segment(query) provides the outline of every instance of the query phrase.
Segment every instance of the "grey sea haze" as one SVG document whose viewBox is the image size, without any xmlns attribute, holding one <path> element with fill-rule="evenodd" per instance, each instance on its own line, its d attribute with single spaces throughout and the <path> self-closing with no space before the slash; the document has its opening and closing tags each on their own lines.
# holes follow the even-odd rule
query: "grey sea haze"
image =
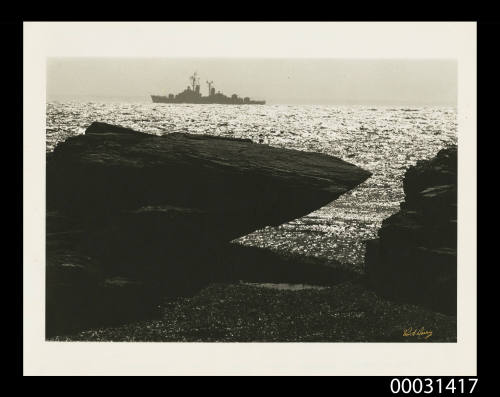
<svg viewBox="0 0 500 397">
<path fill-rule="evenodd" d="M 285 253 L 296 253 L 339 261 L 355 271 L 363 273 L 364 241 L 375 237 L 383 219 L 398 211 L 400 202 L 404 200 L 402 181 L 406 169 L 418 160 L 431 158 L 441 149 L 457 142 L 456 107 L 430 106 L 388 106 L 276 105 L 239 106 L 235 105 L 155 104 L 141 101 L 70 101 L 60 100 L 47 103 L 47 152 L 52 151 L 57 143 L 82 132 L 95 120 L 124 126 L 159 135 L 175 132 L 183 132 L 251 139 L 255 142 L 280 147 L 319 152 L 338 157 L 373 172 L 371 178 L 333 202 L 308 215 L 277 227 L 268 227 L 254 232 L 235 241 L 240 244 L 263 247 Z"/>
<path fill-rule="evenodd" d="M 92 101 L 91 96 L 108 97 L 129 97 L 138 96 L 150 101 L 149 94 L 164 95 L 181 92 L 191 81 L 188 77 L 195 71 L 199 72 L 201 93 L 208 95 L 208 81 L 212 81 L 215 89 L 229 96 L 235 92 L 242 97 L 248 96 L 254 99 L 266 100 L 267 104 L 367 104 L 404 104 L 446 106 L 456 105 L 457 91 L 457 62 L 452 59 L 362 59 L 281 58 L 274 59 L 254 58 L 77 58 L 50 58 L 47 62 L 47 96 L 49 100 L 59 100 L 63 97 Z"/>
</svg>

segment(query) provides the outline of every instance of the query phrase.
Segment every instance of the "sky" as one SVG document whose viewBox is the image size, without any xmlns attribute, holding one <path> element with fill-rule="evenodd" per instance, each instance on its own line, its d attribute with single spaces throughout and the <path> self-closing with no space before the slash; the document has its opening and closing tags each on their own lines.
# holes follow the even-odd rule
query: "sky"
<svg viewBox="0 0 500 397">
<path fill-rule="evenodd" d="M 48 58 L 47 63 L 47 100 L 107 100 L 150 101 L 150 94 L 165 95 L 182 91 L 189 83 L 189 77 L 196 71 L 200 77 L 202 95 L 207 95 L 208 89 L 207 81 L 213 81 L 216 89 L 228 95 L 236 94 L 264 100 L 271 104 L 422 105 L 455 106 L 457 95 L 457 62 L 453 60 L 425 59 L 336 59 L 222 58 L 96 58 Z"/>
</svg>

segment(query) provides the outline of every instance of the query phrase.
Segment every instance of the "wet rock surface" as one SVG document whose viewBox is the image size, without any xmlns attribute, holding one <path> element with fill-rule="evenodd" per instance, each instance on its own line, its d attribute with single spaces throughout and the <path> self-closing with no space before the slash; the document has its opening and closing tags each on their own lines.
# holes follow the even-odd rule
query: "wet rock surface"
<svg viewBox="0 0 500 397">
<path fill-rule="evenodd" d="M 173 133 L 161 137 L 102 123 L 93 123 L 83 135 L 72 137 L 61 143 L 47 157 L 47 336 L 60 334 L 101 323 L 129 321 L 154 314 L 161 297 L 190 295 L 212 281 L 234 277 L 235 261 L 229 261 L 227 253 L 230 241 L 267 225 L 277 225 L 306 214 L 330 202 L 368 178 L 371 173 L 334 157 L 254 144 L 247 140 Z"/>
<path fill-rule="evenodd" d="M 365 263 L 367 273 L 373 286 L 377 292 L 386 297 L 407 302 L 417 303 L 448 314 L 456 314 L 457 286 L 457 146 L 442 149 L 432 160 L 418 162 L 407 170 L 404 180 L 405 203 L 401 203 L 401 210 L 384 221 L 379 232 L 379 238 L 367 242 Z"/>
</svg>

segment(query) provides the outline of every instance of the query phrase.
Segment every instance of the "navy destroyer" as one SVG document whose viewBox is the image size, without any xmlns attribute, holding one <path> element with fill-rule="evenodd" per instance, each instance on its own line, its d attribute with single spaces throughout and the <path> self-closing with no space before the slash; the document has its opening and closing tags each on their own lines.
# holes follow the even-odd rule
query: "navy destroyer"
<svg viewBox="0 0 500 397">
<path fill-rule="evenodd" d="M 265 100 L 253 100 L 248 97 L 241 98 L 236 94 L 234 94 L 229 97 L 218 91 L 217 93 L 212 81 L 207 81 L 208 89 L 208 96 L 203 96 L 200 91 L 200 81 L 196 72 L 189 78 L 190 83 L 184 91 L 176 95 L 170 93 L 168 96 L 156 95 L 151 95 L 152 101 L 155 103 L 179 103 L 202 104 L 232 104 L 243 105 L 247 104 L 252 105 L 261 105 L 265 104 Z"/>
</svg>

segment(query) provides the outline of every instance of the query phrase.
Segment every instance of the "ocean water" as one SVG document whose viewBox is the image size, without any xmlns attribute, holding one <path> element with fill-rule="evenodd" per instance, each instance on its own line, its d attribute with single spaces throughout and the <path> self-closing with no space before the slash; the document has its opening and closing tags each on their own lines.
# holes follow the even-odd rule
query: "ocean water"
<svg viewBox="0 0 500 397">
<path fill-rule="evenodd" d="M 375 237 L 383 219 L 399 210 L 399 203 L 404 200 L 402 181 L 406 169 L 418 160 L 432 158 L 441 148 L 457 143 L 456 109 L 452 107 L 429 107 L 278 105 L 251 106 L 98 102 L 48 102 L 46 127 L 47 153 L 58 143 L 70 136 L 83 133 L 88 125 L 94 121 L 107 122 L 161 135 L 173 132 L 182 132 L 244 138 L 278 147 L 325 153 L 335 156 L 371 171 L 374 176 L 338 199 L 308 215 L 277 227 L 267 227 L 235 240 L 240 244 L 263 247 L 282 252 L 290 252 L 339 261 L 355 271 L 363 272 L 364 241 Z"/>
</svg>

